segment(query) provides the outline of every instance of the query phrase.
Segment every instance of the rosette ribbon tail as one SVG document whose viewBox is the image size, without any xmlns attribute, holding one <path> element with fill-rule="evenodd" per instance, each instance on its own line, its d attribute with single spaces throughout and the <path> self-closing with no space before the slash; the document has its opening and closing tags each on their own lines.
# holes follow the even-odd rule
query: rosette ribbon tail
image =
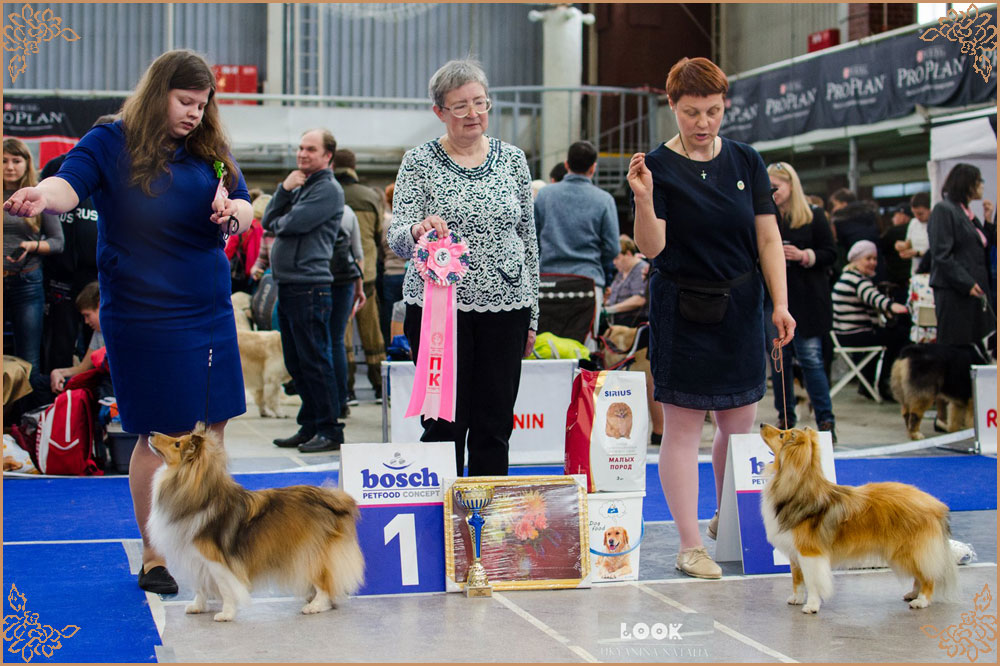
<svg viewBox="0 0 1000 666">
<path fill-rule="evenodd" d="M 442 419 L 454 423 L 456 410 L 457 363 L 457 308 L 454 287 L 469 267 L 467 247 L 456 232 L 452 231 L 444 238 L 439 238 L 436 231 L 432 229 L 423 235 L 416 244 L 413 255 L 414 265 L 425 282 L 421 329 L 413 389 L 405 417 L 421 415 L 429 419 Z"/>
<path fill-rule="evenodd" d="M 457 310 L 454 298 L 454 286 L 438 286 L 427 280 L 425 286 L 420 338 L 413 390 L 405 417 L 421 415 L 429 419 L 442 419 L 454 423 L 455 415 L 457 372 Z"/>
</svg>

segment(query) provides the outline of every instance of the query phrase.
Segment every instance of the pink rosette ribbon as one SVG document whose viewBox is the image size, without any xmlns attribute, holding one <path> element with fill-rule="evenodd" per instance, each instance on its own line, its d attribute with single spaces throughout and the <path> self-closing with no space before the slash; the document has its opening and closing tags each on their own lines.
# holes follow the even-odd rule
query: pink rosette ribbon
<svg viewBox="0 0 1000 666">
<path fill-rule="evenodd" d="M 455 420 L 457 372 L 457 310 L 454 294 L 454 287 L 469 268 L 468 247 L 454 230 L 441 239 L 433 228 L 423 235 L 415 246 L 412 259 L 425 284 L 420 337 L 413 389 L 405 417 L 420 415 L 430 419 Z"/>
</svg>

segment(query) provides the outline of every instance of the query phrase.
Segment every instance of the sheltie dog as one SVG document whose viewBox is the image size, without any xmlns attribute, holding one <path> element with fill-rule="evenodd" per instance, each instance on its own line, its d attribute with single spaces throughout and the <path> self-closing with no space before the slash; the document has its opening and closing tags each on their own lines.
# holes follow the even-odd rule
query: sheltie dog
<svg viewBox="0 0 1000 666">
<path fill-rule="evenodd" d="M 195 596 L 186 613 L 204 613 L 208 598 L 222 598 L 222 610 L 213 617 L 217 621 L 232 621 L 239 603 L 249 603 L 251 585 L 267 580 L 307 596 L 308 603 L 301 609 L 304 614 L 317 613 L 333 608 L 336 599 L 357 592 L 363 580 L 364 562 L 357 538 L 356 523 L 359 513 L 354 499 L 338 489 L 302 485 L 251 492 L 238 484 L 226 470 L 226 454 L 216 435 L 199 423 L 191 433 L 177 438 L 151 432 L 150 446 L 165 463 L 154 475 L 152 511 L 147 524 L 151 544 L 165 556 L 169 570 L 194 580 Z"/>
<path fill-rule="evenodd" d="M 913 609 L 928 607 L 933 594 L 952 599 L 958 578 L 949 540 L 948 507 L 932 496 L 912 486 L 893 482 L 871 483 L 858 487 L 837 485 L 827 480 L 821 470 L 818 432 L 809 428 L 782 430 L 762 423 L 761 436 L 776 458 L 763 472 L 771 476 L 762 494 L 761 506 L 768 542 L 790 559 L 793 588 L 788 604 L 803 605 L 803 613 L 818 613 L 822 599 L 832 597 L 833 585 L 831 567 L 865 560 L 874 556 L 883 558 L 897 575 L 914 578 L 913 589 L 903 597 Z"/>
</svg>

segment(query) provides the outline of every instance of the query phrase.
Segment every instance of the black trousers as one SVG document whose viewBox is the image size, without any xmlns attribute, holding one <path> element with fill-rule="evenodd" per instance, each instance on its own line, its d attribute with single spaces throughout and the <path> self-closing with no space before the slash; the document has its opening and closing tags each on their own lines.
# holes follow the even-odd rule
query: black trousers
<svg viewBox="0 0 1000 666">
<path fill-rule="evenodd" d="M 530 309 L 520 309 L 515 311 L 492 313 L 458 312 L 457 323 L 458 346 L 457 357 L 456 419 L 454 423 L 438 419 L 420 419 L 425 431 L 420 441 L 451 441 L 455 443 L 457 475 L 462 476 L 467 445 L 469 476 L 508 475 L 509 441 L 513 426 L 513 410 L 519 387 L 521 364 L 530 323 Z M 415 363 L 418 358 L 422 307 L 407 304 L 404 331 L 410 343 Z"/>
</svg>

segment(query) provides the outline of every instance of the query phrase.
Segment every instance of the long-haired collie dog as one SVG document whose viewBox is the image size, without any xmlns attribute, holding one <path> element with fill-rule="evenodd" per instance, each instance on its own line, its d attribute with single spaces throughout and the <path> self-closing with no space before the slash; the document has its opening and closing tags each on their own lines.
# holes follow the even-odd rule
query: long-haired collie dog
<svg viewBox="0 0 1000 666">
<path fill-rule="evenodd" d="M 873 556 L 884 558 L 897 575 L 914 579 L 913 589 L 903 597 L 913 609 L 928 607 L 933 593 L 948 598 L 954 594 L 958 574 L 949 543 L 948 507 L 934 497 L 912 486 L 893 482 L 871 483 L 858 487 L 837 485 L 827 480 L 821 470 L 818 432 L 809 428 L 781 430 L 763 423 L 760 434 L 776 458 L 764 471 L 771 476 L 762 494 L 761 508 L 769 543 L 790 559 L 793 588 L 788 604 L 801 605 L 804 613 L 817 613 L 822 600 L 833 594 L 831 567 L 865 560 Z"/>
<path fill-rule="evenodd" d="M 249 592 L 253 583 L 268 580 L 308 597 L 302 613 L 317 613 L 333 608 L 335 599 L 357 592 L 363 580 L 364 562 L 357 538 L 356 523 L 359 513 L 354 499 L 338 489 L 302 485 L 251 492 L 238 484 L 226 470 L 226 454 L 216 436 L 201 423 L 190 434 L 175 438 L 152 432 L 149 445 L 165 462 L 154 475 L 152 511 L 148 523 L 151 544 L 166 557 L 168 569 L 193 579 L 196 594 L 186 613 L 204 613 L 208 598 L 222 598 L 222 611 L 213 616 L 216 621 L 232 621 L 239 603 L 249 603 Z"/>
</svg>

